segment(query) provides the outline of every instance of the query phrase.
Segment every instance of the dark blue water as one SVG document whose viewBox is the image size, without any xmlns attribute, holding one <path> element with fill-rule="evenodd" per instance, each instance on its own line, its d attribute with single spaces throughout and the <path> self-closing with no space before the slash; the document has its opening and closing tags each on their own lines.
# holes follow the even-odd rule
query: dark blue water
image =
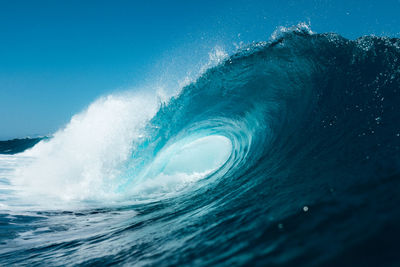
<svg viewBox="0 0 400 267">
<path fill-rule="evenodd" d="M 0 141 L 0 154 L 14 154 L 22 152 L 29 148 L 33 147 L 35 145 L 43 139 L 44 138 L 26 138 L 22 139 L 17 139 L 2 141 Z"/>
<path fill-rule="evenodd" d="M 116 164 L 121 171 L 116 174 L 117 186 L 97 187 L 92 182 L 88 188 L 117 195 L 112 201 L 87 198 L 75 199 L 71 207 L 50 203 L 45 207 L 32 204 L 16 193 L 24 190 L 24 182 L 15 190 L 12 171 L 41 159 L 42 155 L 19 154 L 1 157 L 3 170 L 0 184 L 7 189 L 0 190 L 0 265 L 47 265 L 205 266 L 399 266 L 400 212 L 400 39 L 366 36 L 351 41 L 334 34 L 312 34 L 301 29 L 285 33 L 270 42 L 254 44 L 241 50 L 206 72 L 162 106 L 144 125 L 139 139 L 135 139 L 121 165 Z M 42 146 L 63 147 L 63 138 L 56 135 L 53 139 L 42 141 Z M 98 165 L 88 164 L 70 180 Z M 46 165 L 41 163 L 33 168 L 31 174 Z M 41 190 L 34 198 L 46 198 Z M 70 194 L 88 184 L 79 184 Z M 58 177 L 49 166 L 54 179 Z M 65 167 L 70 159 L 65 155 Z M 69 184 L 63 180 L 62 187 Z"/>
</svg>

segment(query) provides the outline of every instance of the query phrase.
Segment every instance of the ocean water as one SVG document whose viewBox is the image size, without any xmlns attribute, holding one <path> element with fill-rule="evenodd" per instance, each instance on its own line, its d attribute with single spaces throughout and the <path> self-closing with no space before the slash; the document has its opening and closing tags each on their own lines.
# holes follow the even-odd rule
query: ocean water
<svg viewBox="0 0 400 267">
<path fill-rule="evenodd" d="M 315 34 L 305 28 L 298 27 L 273 36 L 269 42 L 256 43 L 241 49 L 204 72 L 198 79 L 186 86 L 176 95 L 162 102 L 154 94 L 136 93 L 112 95 L 98 99 L 50 138 L 28 142 L 24 139 L 1 144 L 0 167 L 0 265 L 53 266 L 99 266 L 110 265 L 135 266 L 400 266 L 399 246 L 400 232 L 400 39 L 366 36 L 350 41 L 334 33 Z"/>
</svg>

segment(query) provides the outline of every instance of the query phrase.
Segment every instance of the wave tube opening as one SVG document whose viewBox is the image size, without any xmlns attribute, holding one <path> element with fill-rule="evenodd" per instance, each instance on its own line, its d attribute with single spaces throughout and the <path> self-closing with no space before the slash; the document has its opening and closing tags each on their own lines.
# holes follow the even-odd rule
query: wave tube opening
<svg viewBox="0 0 400 267">
<path fill-rule="evenodd" d="M 134 190 L 140 194 L 163 193 L 178 191 L 190 184 L 208 176 L 222 167 L 227 162 L 231 155 L 232 151 L 232 143 L 227 137 L 220 135 L 210 135 L 208 136 L 190 136 L 177 141 L 169 145 L 158 153 L 152 163 L 147 167 L 142 175 L 134 178 L 133 185 Z"/>
</svg>

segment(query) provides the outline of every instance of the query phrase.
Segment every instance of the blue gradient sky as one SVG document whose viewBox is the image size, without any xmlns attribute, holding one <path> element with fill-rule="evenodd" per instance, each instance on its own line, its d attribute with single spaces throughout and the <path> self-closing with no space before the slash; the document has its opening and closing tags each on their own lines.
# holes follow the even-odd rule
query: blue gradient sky
<svg viewBox="0 0 400 267">
<path fill-rule="evenodd" d="M 84 108 L 99 96 L 113 92 L 151 83 L 156 78 L 174 80 L 192 72 L 192 68 L 207 58 L 210 50 L 216 46 L 226 47 L 230 51 L 234 43 L 267 40 L 277 26 L 287 26 L 309 21 L 314 32 L 337 32 L 349 38 L 370 34 L 400 37 L 400 0 L 386 1 L 341 1 L 316 0 L 312 1 L 253 1 L 249 0 L 235 1 L 98 1 L 15 1 L 2 0 L 0 4 L 0 140 L 31 135 L 45 135 L 53 132 L 67 123 L 70 117 Z"/>
</svg>

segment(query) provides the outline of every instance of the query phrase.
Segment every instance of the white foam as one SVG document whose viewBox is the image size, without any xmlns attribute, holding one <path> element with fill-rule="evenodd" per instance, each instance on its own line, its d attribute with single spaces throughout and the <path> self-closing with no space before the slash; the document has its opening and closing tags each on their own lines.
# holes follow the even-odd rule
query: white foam
<svg viewBox="0 0 400 267">
<path fill-rule="evenodd" d="M 21 163 L 10 178 L 13 188 L 19 195 L 20 199 L 28 203 L 54 207 L 53 201 L 59 200 L 63 203 L 76 203 L 82 200 L 112 200 L 120 197 L 120 188 L 128 183 L 122 176 L 126 174 L 127 163 L 131 158 L 136 145 L 147 137 L 145 127 L 148 122 L 156 113 L 161 103 L 167 103 L 171 97 L 180 93 L 181 88 L 170 90 L 161 86 L 153 86 L 151 90 L 140 93 L 127 92 L 105 96 L 95 101 L 84 111 L 72 117 L 70 121 L 66 126 L 55 133 L 51 139 L 42 141 L 32 148 L 20 154 L 31 159 Z M 142 184 L 136 184 L 135 190 L 129 193 L 137 192 L 145 188 L 162 188 L 166 189 L 177 188 L 200 179 L 222 164 L 228 154 L 226 147 L 232 146 L 218 136 L 217 139 L 209 140 L 212 144 L 216 140 L 223 144 L 222 154 L 212 157 L 217 163 L 208 162 L 206 155 L 202 158 L 204 162 L 201 168 L 195 162 L 191 163 L 192 170 L 179 169 L 178 166 L 189 166 L 189 161 L 182 162 L 189 154 L 181 157 L 177 156 L 170 161 L 167 170 L 149 174 L 146 181 Z M 209 62 L 201 68 L 196 78 L 209 68 L 221 63 L 228 55 L 222 48 L 217 46 L 209 54 Z M 188 77 L 184 83 L 190 83 L 196 79 Z M 126 179 L 137 179 L 137 177 L 129 177 Z M 190 145 L 199 148 L 195 143 Z"/>
<path fill-rule="evenodd" d="M 84 200 L 105 202 L 133 196 L 156 195 L 174 192 L 178 191 L 206 176 L 224 164 L 230 156 L 232 149 L 232 145 L 229 139 L 220 135 L 202 136 L 192 135 L 183 137 L 183 139 L 171 140 L 141 172 L 134 177 L 123 177 L 129 174 L 125 168 L 129 168 L 135 146 L 140 143 L 148 136 L 144 128 L 148 122 L 155 114 L 158 109 L 157 95 L 128 95 L 112 95 L 101 98 L 89 106 L 87 110 L 73 117 L 68 125 L 54 134 L 52 139 L 41 142 L 31 149 L 18 156 L 28 158 L 30 161 L 22 161 L 11 180 L 16 191 L 30 205 L 38 205 L 44 208 L 49 206 L 53 208 L 63 207 L 69 202 L 73 207 L 78 202 Z"/>
<path fill-rule="evenodd" d="M 34 158 L 33 163 L 18 169 L 16 177 L 12 182 L 27 194 L 53 196 L 64 200 L 97 199 L 111 196 L 114 187 L 118 186 L 117 178 L 125 161 L 128 160 L 135 145 L 145 136 L 144 127 L 148 120 L 152 118 L 157 110 L 158 104 L 156 94 L 122 94 L 120 95 L 110 95 L 99 99 L 93 103 L 83 112 L 74 116 L 65 128 L 55 133 L 52 139 L 41 142 L 32 149 L 23 154 Z"/>
<path fill-rule="evenodd" d="M 271 41 L 273 41 L 283 36 L 285 33 L 290 32 L 305 32 L 309 34 L 314 34 L 314 33 L 311 29 L 310 22 L 299 22 L 298 24 L 290 27 L 279 26 L 271 35 L 270 38 Z"/>
</svg>

